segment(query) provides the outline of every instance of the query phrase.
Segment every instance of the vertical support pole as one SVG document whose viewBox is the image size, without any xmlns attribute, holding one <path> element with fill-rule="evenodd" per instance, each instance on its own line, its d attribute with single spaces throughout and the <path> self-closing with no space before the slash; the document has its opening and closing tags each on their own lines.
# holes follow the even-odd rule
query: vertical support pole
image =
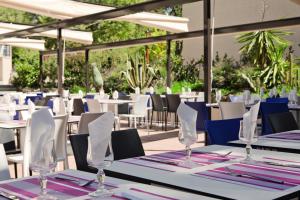
<svg viewBox="0 0 300 200">
<path fill-rule="evenodd" d="M 39 51 L 39 79 L 40 91 L 44 90 L 43 89 L 43 52 L 41 51 Z"/>
<path fill-rule="evenodd" d="M 211 0 L 204 0 L 204 7 L 203 5 L 204 11 L 204 86 L 205 98 L 205 102 L 210 103 L 211 103 L 211 99 L 212 81 L 212 77 L 211 73 L 212 65 L 212 35 L 211 18 L 212 20 L 211 13 Z"/>
<path fill-rule="evenodd" d="M 166 83 L 167 87 L 171 87 L 171 40 L 167 40 L 167 46 L 166 57 L 167 55 L 166 60 L 166 66 L 167 76 Z"/>
<path fill-rule="evenodd" d="M 57 70 L 58 90 L 58 93 L 61 97 L 63 94 L 63 47 L 62 34 L 62 30 L 63 29 L 59 28 L 57 30 L 57 67 L 58 65 Z"/>
<path fill-rule="evenodd" d="M 86 49 L 85 52 L 85 67 L 86 83 L 86 92 L 89 92 L 90 91 L 89 82 L 89 49 Z"/>
</svg>

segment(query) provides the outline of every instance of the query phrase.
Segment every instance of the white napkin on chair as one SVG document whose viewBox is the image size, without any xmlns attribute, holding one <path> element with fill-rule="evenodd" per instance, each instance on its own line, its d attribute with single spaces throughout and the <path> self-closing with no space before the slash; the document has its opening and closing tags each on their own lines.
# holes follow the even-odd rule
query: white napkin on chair
<svg viewBox="0 0 300 200">
<path fill-rule="evenodd" d="M 103 163 L 108 145 L 111 140 L 111 133 L 113 128 L 114 120 L 114 114 L 110 112 L 106 112 L 106 113 L 100 116 L 100 117 L 93 121 L 88 124 L 89 133 L 90 137 L 89 136 L 90 142 L 92 155 L 92 159 L 93 163 L 95 166 L 100 165 Z"/>
<path fill-rule="evenodd" d="M 181 130 L 183 134 L 184 138 L 195 138 L 195 137 L 197 134 L 196 127 L 196 123 L 198 112 L 189 106 L 184 103 L 180 103 L 180 104 L 177 110 L 178 117 L 181 125 Z"/>
<path fill-rule="evenodd" d="M 35 105 L 29 98 L 28 101 L 28 110 L 31 116 L 31 113 L 32 115 L 35 110 Z"/>
<path fill-rule="evenodd" d="M 135 89 L 135 94 L 140 94 L 140 89 L 141 88 L 137 87 Z"/>
<path fill-rule="evenodd" d="M 119 97 L 118 91 L 114 91 L 112 96 L 113 98 L 114 99 L 118 99 Z"/>
<path fill-rule="evenodd" d="M 31 123 L 30 144 L 30 157 L 31 163 L 34 162 L 41 160 L 43 156 L 42 150 L 43 146 L 47 144 L 48 142 L 54 138 L 55 125 L 53 117 L 52 117 L 47 108 L 43 108 L 33 113 L 31 119 Z"/>
<path fill-rule="evenodd" d="M 83 94 L 82 90 L 79 90 L 78 93 L 79 97 L 82 98 L 83 98 Z"/>
<path fill-rule="evenodd" d="M 172 94 L 172 92 L 170 88 L 168 86 L 166 89 L 166 94 Z"/>
<path fill-rule="evenodd" d="M 149 89 L 149 93 L 152 94 L 154 94 L 154 88 L 151 86 Z"/>
</svg>

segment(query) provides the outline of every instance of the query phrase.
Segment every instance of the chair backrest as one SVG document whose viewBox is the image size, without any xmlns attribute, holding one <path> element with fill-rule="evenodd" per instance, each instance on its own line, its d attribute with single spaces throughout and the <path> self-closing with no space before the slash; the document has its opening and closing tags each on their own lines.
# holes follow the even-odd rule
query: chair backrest
<svg viewBox="0 0 300 200">
<path fill-rule="evenodd" d="M 82 115 L 80 114 L 84 113 L 84 105 L 82 99 L 76 98 L 74 99 L 73 100 L 73 115 Z"/>
<path fill-rule="evenodd" d="M 54 117 L 55 127 L 54 137 L 56 150 L 56 154 L 58 161 L 63 160 L 67 158 L 67 135 L 66 126 L 67 128 L 68 115 L 59 115 L 61 116 L 56 116 Z"/>
<path fill-rule="evenodd" d="M 196 126 L 196 130 L 199 131 L 205 131 L 204 122 L 209 119 L 208 110 L 205 102 L 185 102 L 187 105 L 198 111 Z"/>
<path fill-rule="evenodd" d="M 87 103 L 89 112 L 92 113 L 97 113 L 101 112 L 101 106 L 99 102 L 97 101 L 99 100 L 93 99 L 87 99 Z"/>
<path fill-rule="evenodd" d="M 104 113 L 82 113 L 81 116 L 78 127 L 78 133 L 81 134 L 88 134 L 89 132 L 88 128 L 88 124 L 96 119 L 102 115 Z"/>
<path fill-rule="evenodd" d="M 298 125 L 292 113 L 290 112 L 286 112 L 282 113 L 279 113 L 271 114 L 268 116 L 270 125 L 271 125 L 273 133 L 284 132 L 286 131 L 297 130 L 299 129 Z"/>
<path fill-rule="evenodd" d="M 153 94 L 151 95 L 152 105 L 152 110 L 155 111 L 162 111 L 164 110 L 164 106 L 163 101 L 160 95 L 158 94 Z"/>
<path fill-rule="evenodd" d="M 53 113 L 54 111 L 56 115 L 63 115 L 67 114 L 65 103 L 63 98 L 59 97 L 57 97 L 53 99 Z"/>
<path fill-rule="evenodd" d="M 15 142 L 15 134 L 13 130 L 11 129 L 0 129 L 0 144 L 3 144 L 6 151 L 7 150 L 11 150 L 16 149 Z M 8 112 L 0 112 L 0 120 L 2 121 L 6 121 L 11 120 L 10 117 L 7 113 Z"/>
<path fill-rule="evenodd" d="M 129 104 L 127 103 L 123 103 L 125 104 L 119 104 L 118 107 L 118 114 L 128 114 L 129 112 Z M 119 98 L 117 99 L 124 100 L 130 100 L 130 96 L 125 95 L 121 93 L 119 93 Z"/>
<path fill-rule="evenodd" d="M 89 134 L 72 134 L 74 135 L 69 135 L 69 138 L 73 152 L 77 169 L 77 170 L 95 173 L 96 171 L 97 173 L 97 169 L 93 168 L 88 166 L 87 159 L 88 144 L 88 140 Z"/>
<path fill-rule="evenodd" d="M 239 102 L 220 102 L 219 105 L 221 112 L 222 119 L 229 119 L 242 118 L 244 113 L 246 112 L 246 110 L 244 104 L 245 103 Z"/>
<path fill-rule="evenodd" d="M 10 179 L 10 175 L 9 171 L 8 164 L 4 148 L 3 144 L 0 144 L 0 160 L 1 158 L 0 167 L 0 181 L 2 181 Z"/>
<path fill-rule="evenodd" d="M 262 102 L 260 106 L 260 109 L 262 121 L 262 135 L 265 135 L 273 133 L 271 126 L 269 122 L 269 116 L 270 114 L 279 113 L 289 112 L 288 105 L 285 103 L 272 103 Z"/>
<path fill-rule="evenodd" d="M 284 103 L 288 104 L 289 101 L 288 98 L 284 97 L 280 98 L 267 98 L 266 101 L 268 103 Z"/>
<path fill-rule="evenodd" d="M 240 127 L 240 122 L 241 118 L 237 119 L 217 120 L 211 121 L 213 120 L 209 120 L 205 122 L 205 127 L 208 134 L 209 140 L 209 144 L 214 145 L 212 144 L 223 145 L 227 145 L 228 141 L 238 140 L 239 131 Z"/>
<path fill-rule="evenodd" d="M 166 94 L 167 110 L 169 112 L 171 112 L 176 113 L 179 106 L 181 102 L 180 95 L 176 94 Z"/>
<path fill-rule="evenodd" d="M 147 106 L 149 98 L 150 98 L 149 95 L 139 95 L 136 100 L 136 101 L 133 105 L 133 113 L 137 115 L 146 116 L 147 114 Z"/>
<path fill-rule="evenodd" d="M 139 135 L 137 129 L 126 129 L 128 130 L 123 130 L 113 131 L 112 134 L 112 146 L 114 154 L 114 159 L 117 160 L 135 157 L 142 156 L 146 155 L 145 154 Z"/>
</svg>

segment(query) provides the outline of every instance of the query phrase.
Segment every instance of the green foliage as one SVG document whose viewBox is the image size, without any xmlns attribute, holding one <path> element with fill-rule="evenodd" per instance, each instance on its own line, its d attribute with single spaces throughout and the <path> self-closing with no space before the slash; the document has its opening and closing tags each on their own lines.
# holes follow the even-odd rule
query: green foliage
<svg viewBox="0 0 300 200">
<path fill-rule="evenodd" d="M 132 57 L 130 57 L 128 62 L 127 63 L 127 70 L 121 72 L 124 77 L 126 78 L 127 82 L 132 89 L 134 89 L 138 87 L 142 90 L 149 87 L 156 76 L 158 72 L 157 68 L 153 65 L 153 67 L 149 65 L 151 64 L 140 63 L 141 59 L 137 58 L 135 62 L 133 61 Z"/>
<path fill-rule="evenodd" d="M 15 72 L 13 73 L 12 80 L 11 80 L 13 85 L 18 88 L 21 89 L 28 87 L 33 88 L 38 88 L 39 86 L 39 76 L 40 72 L 38 60 L 36 58 L 39 54 L 35 51 L 19 48 L 13 48 L 13 64 Z"/>
<path fill-rule="evenodd" d="M 186 63 L 183 63 L 181 56 L 175 56 L 177 57 L 173 57 L 172 62 L 173 60 L 173 67 L 172 69 L 175 81 L 180 81 L 195 82 L 199 80 L 201 76 L 202 69 L 203 63 L 203 58 L 202 58 L 199 60 L 194 60 L 194 59 Z"/>
<path fill-rule="evenodd" d="M 199 81 L 192 83 L 184 81 L 174 81 L 171 88 L 172 93 L 181 93 L 183 87 L 186 88 L 191 88 L 192 91 L 203 91 L 204 87 L 203 81 Z M 156 85 L 156 89 L 155 92 L 159 94 L 162 94 L 166 92 L 166 87 L 162 85 L 158 87 Z"/>
<path fill-rule="evenodd" d="M 264 31 L 259 31 L 251 32 L 240 35 L 237 39 L 239 43 L 243 44 L 243 45 L 240 50 L 240 52 L 246 55 L 249 59 L 251 63 L 254 66 L 261 68 L 264 68 L 271 65 L 274 58 L 273 59 L 273 54 L 276 50 L 279 47 L 284 46 L 288 46 L 289 42 L 285 39 L 283 37 L 291 34 L 292 33 L 283 31 L 275 30 L 262 30 Z"/>
<path fill-rule="evenodd" d="M 236 92 L 241 91 L 248 87 L 248 83 L 243 79 L 242 79 L 240 74 L 246 69 L 244 69 L 238 64 L 240 63 L 236 63 L 233 58 L 228 58 L 228 57 L 225 53 L 224 58 L 220 59 L 218 53 L 214 62 L 213 73 L 213 82 L 212 84 L 213 88 L 225 88 L 231 91 Z"/>
</svg>

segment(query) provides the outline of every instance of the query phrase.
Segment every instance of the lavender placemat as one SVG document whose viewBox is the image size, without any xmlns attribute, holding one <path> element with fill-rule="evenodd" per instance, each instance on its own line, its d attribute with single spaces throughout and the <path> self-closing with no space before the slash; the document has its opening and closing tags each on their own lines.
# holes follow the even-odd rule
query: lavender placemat
<svg viewBox="0 0 300 200">
<path fill-rule="evenodd" d="M 300 185 L 300 171 L 297 169 L 290 169 L 292 168 L 287 169 L 283 167 L 275 166 L 277 167 L 271 166 L 263 163 L 247 164 L 243 163 L 239 163 L 228 166 L 228 168 L 222 167 L 193 174 L 194 175 L 203 177 L 215 180 L 220 181 L 249 186 L 258 187 L 262 189 L 271 190 L 283 190 Z M 263 178 L 269 178 L 278 181 L 277 183 L 275 182 L 264 180 Z M 249 177 L 243 176 L 236 176 L 236 174 L 249 174 Z M 252 175 L 257 177 L 261 177 L 263 179 L 253 177 L 250 176 Z M 233 171 L 235 175 L 232 174 Z M 283 181 L 280 183 L 278 182 Z"/>
</svg>

